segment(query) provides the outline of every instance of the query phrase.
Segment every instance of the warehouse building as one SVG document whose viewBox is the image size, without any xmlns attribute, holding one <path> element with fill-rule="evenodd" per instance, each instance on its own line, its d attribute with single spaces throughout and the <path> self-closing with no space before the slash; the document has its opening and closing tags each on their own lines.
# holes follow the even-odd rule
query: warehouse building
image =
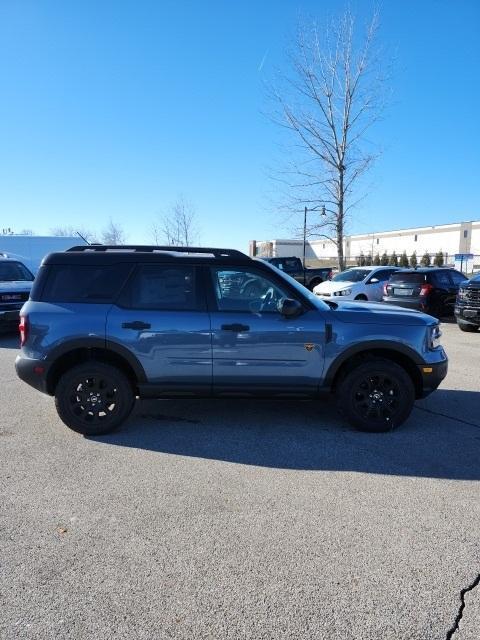
<svg viewBox="0 0 480 640">
<path fill-rule="evenodd" d="M 439 252 L 443 252 L 446 264 L 455 264 L 455 255 L 472 256 L 473 268 L 480 269 L 480 220 L 435 226 L 411 228 L 374 233 L 344 236 L 344 254 L 348 264 L 355 264 L 360 255 L 371 256 L 396 253 L 397 257 L 405 251 L 409 257 L 415 252 L 419 260 L 426 252 L 433 258 Z M 250 241 L 250 254 L 261 257 L 276 256 L 282 257 L 291 256 L 303 257 L 303 239 L 281 240 L 277 239 L 266 241 Z M 327 239 L 307 239 L 306 258 L 309 264 L 318 264 L 335 261 L 337 256 L 336 245 Z"/>
</svg>

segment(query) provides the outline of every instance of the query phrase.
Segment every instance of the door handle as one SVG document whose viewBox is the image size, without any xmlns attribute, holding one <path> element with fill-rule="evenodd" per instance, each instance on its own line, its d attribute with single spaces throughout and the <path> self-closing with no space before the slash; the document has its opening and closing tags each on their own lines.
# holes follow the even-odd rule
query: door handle
<svg viewBox="0 0 480 640">
<path fill-rule="evenodd" d="M 238 324 L 234 324 L 225 324 L 221 325 L 221 329 L 225 331 L 241 332 L 245 331 L 249 331 L 250 327 L 248 325 Z"/>
<path fill-rule="evenodd" d="M 129 329 L 138 330 L 147 329 L 151 328 L 151 324 L 140 321 L 134 321 L 130 322 L 126 322 L 121 324 L 122 328 Z"/>
</svg>

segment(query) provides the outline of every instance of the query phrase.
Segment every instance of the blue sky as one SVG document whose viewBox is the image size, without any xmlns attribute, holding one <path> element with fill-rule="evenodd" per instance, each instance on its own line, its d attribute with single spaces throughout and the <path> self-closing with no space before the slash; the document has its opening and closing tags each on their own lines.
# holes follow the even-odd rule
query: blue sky
<svg viewBox="0 0 480 640">
<path fill-rule="evenodd" d="M 195 205 L 203 244 L 247 248 L 248 239 L 288 236 L 267 204 L 272 187 L 267 169 L 278 160 L 279 133 L 262 113 L 266 107 L 263 83 L 285 64 L 284 52 L 299 16 L 312 16 L 322 21 L 344 9 L 344 3 L 332 0 L 295 2 L 286 0 L 242 1 L 94 1 L 0 0 L 0 227 L 31 228 L 40 234 L 62 224 L 102 229 L 110 218 L 122 224 L 130 242 L 150 242 L 149 226 L 181 193 Z M 381 23 L 380 42 L 396 60 L 391 85 L 392 99 L 383 122 L 376 128 L 375 139 L 385 151 L 369 176 L 369 196 L 355 213 L 348 231 L 361 232 L 480 219 L 479 193 L 480 3 L 476 0 L 385 0 L 380 7 Z M 371 1 L 349 3 L 361 23 L 372 11 Z"/>
</svg>

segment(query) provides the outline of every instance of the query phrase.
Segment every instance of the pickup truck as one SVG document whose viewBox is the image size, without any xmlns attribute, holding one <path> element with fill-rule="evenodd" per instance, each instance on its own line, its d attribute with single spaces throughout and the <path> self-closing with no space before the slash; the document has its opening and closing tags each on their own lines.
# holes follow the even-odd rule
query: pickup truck
<svg viewBox="0 0 480 640">
<path fill-rule="evenodd" d="M 333 267 L 307 268 L 304 269 L 302 262 L 298 257 L 272 257 L 263 259 L 297 280 L 300 283 L 311 290 L 320 283 L 331 279 L 333 271 Z"/>
</svg>

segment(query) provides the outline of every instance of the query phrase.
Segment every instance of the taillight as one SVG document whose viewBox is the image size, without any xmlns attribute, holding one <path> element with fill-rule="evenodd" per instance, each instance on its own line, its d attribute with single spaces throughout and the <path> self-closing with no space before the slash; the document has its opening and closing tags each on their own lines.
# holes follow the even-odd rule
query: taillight
<svg viewBox="0 0 480 640">
<path fill-rule="evenodd" d="M 26 316 L 20 316 L 19 330 L 20 334 L 20 343 L 23 347 L 26 342 L 28 335 L 28 321 Z"/>
<path fill-rule="evenodd" d="M 385 296 L 388 295 L 387 284 L 385 283 L 383 287 L 383 292 Z"/>
<path fill-rule="evenodd" d="M 425 296 L 429 294 L 430 294 L 433 289 L 433 287 L 431 284 L 427 283 L 421 286 L 420 292 L 420 296 Z"/>
<path fill-rule="evenodd" d="M 327 275 L 327 280 L 331 280 L 333 275 L 333 274 L 332 270 L 330 270 Z"/>
</svg>

